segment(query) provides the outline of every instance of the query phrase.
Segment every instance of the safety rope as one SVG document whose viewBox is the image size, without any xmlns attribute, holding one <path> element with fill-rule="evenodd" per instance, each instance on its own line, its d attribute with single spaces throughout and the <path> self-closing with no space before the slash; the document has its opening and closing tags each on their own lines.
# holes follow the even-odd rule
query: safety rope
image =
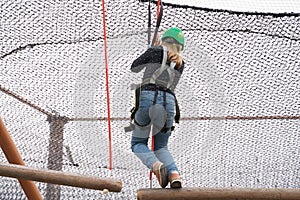
<svg viewBox="0 0 300 200">
<path fill-rule="evenodd" d="M 106 28 L 105 9 L 105 5 L 104 0 L 102 0 L 102 5 L 103 23 L 104 41 L 104 49 L 105 59 L 106 77 L 106 86 L 107 104 L 107 110 L 108 118 L 107 116 L 108 126 L 108 134 L 109 152 L 109 168 L 111 174 L 111 172 L 113 167 L 112 156 L 112 139 L 111 128 L 110 109 L 110 104 L 109 85 L 109 79 L 108 63 L 107 46 Z"/>
<path fill-rule="evenodd" d="M 157 36 L 158 30 L 159 29 L 163 14 L 163 10 L 162 1 L 160 0 L 157 1 L 156 19 L 156 24 L 153 38 L 151 43 L 151 0 L 149 0 L 148 9 L 148 31 L 147 29 L 148 37 L 148 47 L 152 47 L 154 44 Z"/>
<path fill-rule="evenodd" d="M 153 46 L 155 42 L 157 36 L 158 30 L 159 29 L 163 14 L 163 8 L 162 1 L 160 0 L 158 0 L 157 4 L 156 21 L 156 25 L 153 38 L 152 41 L 151 47 L 152 46 Z"/>
<path fill-rule="evenodd" d="M 150 47 L 151 43 L 150 44 L 151 40 L 151 0 L 149 0 L 148 9 L 148 28 L 147 33 L 148 31 L 148 47 Z"/>
<path fill-rule="evenodd" d="M 156 17 L 156 24 L 153 38 L 152 39 L 151 47 L 152 45 L 153 47 L 156 40 L 157 34 L 162 18 L 163 10 L 162 1 L 160 0 L 158 0 L 157 4 Z M 149 45 L 151 34 L 150 35 L 151 29 L 151 17 L 150 4 L 151 0 L 149 0 L 148 13 L 148 45 Z M 152 126 L 151 148 L 151 151 L 154 152 L 154 131 Z M 153 177 L 152 179 L 153 173 L 151 169 L 149 175 L 150 188 L 152 188 L 152 183 Z"/>
</svg>

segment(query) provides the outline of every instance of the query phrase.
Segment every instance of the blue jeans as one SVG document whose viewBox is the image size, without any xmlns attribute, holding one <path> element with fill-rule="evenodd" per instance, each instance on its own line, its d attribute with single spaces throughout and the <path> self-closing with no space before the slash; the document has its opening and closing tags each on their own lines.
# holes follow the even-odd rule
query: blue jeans
<svg viewBox="0 0 300 200">
<path fill-rule="evenodd" d="M 157 104 L 153 105 L 155 91 L 143 90 L 140 96 L 140 104 L 135 116 L 135 120 L 138 124 L 135 125 L 135 128 L 132 133 L 131 146 L 132 150 L 135 154 L 142 162 L 145 165 L 152 170 L 152 166 L 156 161 L 160 161 L 166 165 L 168 176 L 171 171 L 178 171 L 177 167 L 172 156 L 167 147 L 169 138 L 171 133 L 170 129 L 166 132 L 161 131 L 162 127 L 170 128 L 173 124 L 175 101 L 175 97 L 171 94 L 166 92 L 166 104 L 164 108 L 164 92 L 159 90 L 157 96 L 156 103 Z M 152 125 L 152 133 L 154 136 L 154 152 L 151 151 L 148 146 L 148 142 L 151 130 Z"/>
</svg>

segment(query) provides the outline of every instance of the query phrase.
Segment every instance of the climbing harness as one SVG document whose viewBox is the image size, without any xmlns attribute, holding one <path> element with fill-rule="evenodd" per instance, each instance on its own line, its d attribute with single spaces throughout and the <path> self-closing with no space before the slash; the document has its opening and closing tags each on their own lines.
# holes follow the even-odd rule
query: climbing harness
<svg viewBox="0 0 300 200">
<path fill-rule="evenodd" d="M 165 62 L 167 62 L 167 47 L 163 46 L 163 60 L 161 66 L 152 74 L 151 78 L 145 81 L 135 89 L 135 106 L 131 111 L 131 115 L 130 126 L 126 127 L 125 128 L 125 132 L 128 132 L 134 130 L 135 126 L 136 125 L 140 127 L 142 127 L 135 119 L 135 115 L 139 107 L 141 92 L 142 90 L 146 90 L 155 91 L 155 93 L 153 101 L 153 106 L 154 104 L 155 106 L 157 97 L 158 91 L 163 91 L 163 103 L 165 110 L 166 108 L 166 93 L 169 93 L 173 95 L 175 100 L 176 111 L 175 118 L 174 116 L 175 123 L 179 123 L 180 113 L 180 112 L 177 100 L 175 95 L 170 88 L 171 88 L 172 85 L 174 81 L 175 75 L 174 62 L 169 65 Z M 167 72 L 169 76 L 169 80 L 167 83 L 167 87 L 159 85 L 156 84 L 156 82 L 165 70 Z M 174 130 L 174 126 L 170 127 L 166 127 L 166 123 L 163 128 L 161 130 L 162 132 L 166 132 L 170 130 L 170 128 L 172 132 Z M 134 124 L 132 124 L 132 121 L 134 121 Z"/>
</svg>

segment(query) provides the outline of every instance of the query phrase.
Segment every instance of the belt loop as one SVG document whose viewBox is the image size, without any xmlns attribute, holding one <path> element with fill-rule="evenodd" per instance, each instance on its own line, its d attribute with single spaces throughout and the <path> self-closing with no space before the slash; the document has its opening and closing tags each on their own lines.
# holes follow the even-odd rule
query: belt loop
<svg viewBox="0 0 300 200">
<path fill-rule="evenodd" d="M 155 87 L 155 92 L 153 101 L 153 105 L 157 104 L 156 103 L 158 93 L 158 89 L 156 88 Z"/>
<path fill-rule="evenodd" d="M 163 91 L 163 105 L 166 110 L 166 91 Z"/>
</svg>

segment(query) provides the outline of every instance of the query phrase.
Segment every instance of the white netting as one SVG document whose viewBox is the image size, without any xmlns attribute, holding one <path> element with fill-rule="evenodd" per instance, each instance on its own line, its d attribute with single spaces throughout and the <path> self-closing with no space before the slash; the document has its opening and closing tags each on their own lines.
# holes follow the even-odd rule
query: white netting
<svg viewBox="0 0 300 200">
<path fill-rule="evenodd" d="M 300 55 L 300 18 L 298 14 L 242 13 L 165 4 L 160 32 L 173 25 L 183 29 L 186 37 L 186 43 L 183 55 L 186 62 L 186 68 L 176 91 L 181 110 L 182 120 L 171 137 L 169 147 L 173 154 L 184 179 L 184 187 L 230 187 L 299 188 L 300 184 L 300 119 Z M 1 40 L 0 59 L 0 84 L 1 88 L 0 105 L 1 117 L 14 140 L 26 164 L 33 167 L 47 168 L 51 161 L 54 165 L 59 163 L 59 155 L 63 156 L 62 170 L 91 175 L 108 176 L 109 156 L 104 54 L 103 49 L 103 35 L 102 6 L 100 2 L 91 0 L 79 1 L 18 1 L 1 1 L 0 23 Z M 149 187 L 148 178 L 149 172 L 133 154 L 130 148 L 130 134 L 124 132 L 124 128 L 129 122 L 129 113 L 134 101 L 133 90 L 129 87 L 133 83 L 139 83 L 142 75 L 130 74 L 131 62 L 147 48 L 147 4 L 133 0 L 111 1 L 106 2 L 106 12 L 110 99 L 113 151 L 113 176 L 123 181 L 124 188 L 121 193 L 105 195 L 98 191 L 61 186 L 60 199 L 135 199 L 137 188 Z M 0 199 L 25 199 L 25 196 L 16 180 L 0 177 Z M 58 142 L 50 139 L 50 122 L 57 122 L 64 122 L 63 151 L 49 156 L 49 142 Z M 49 191 L 45 183 L 37 183 L 44 197 Z M 156 5 L 152 4 L 152 24 L 155 24 L 155 15 Z M 0 162 L 7 162 L 4 155 L 0 153 Z M 218 120 L 204 120 L 210 117 L 219 117 Z M 227 116 L 236 116 L 237 120 L 230 120 Z M 26 101 L 21 102 L 16 98 L 21 98 Z M 38 106 L 34 108 L 26 103 Z M 154 180 L 154 188 L 158 186 Z"/>
</svg>

